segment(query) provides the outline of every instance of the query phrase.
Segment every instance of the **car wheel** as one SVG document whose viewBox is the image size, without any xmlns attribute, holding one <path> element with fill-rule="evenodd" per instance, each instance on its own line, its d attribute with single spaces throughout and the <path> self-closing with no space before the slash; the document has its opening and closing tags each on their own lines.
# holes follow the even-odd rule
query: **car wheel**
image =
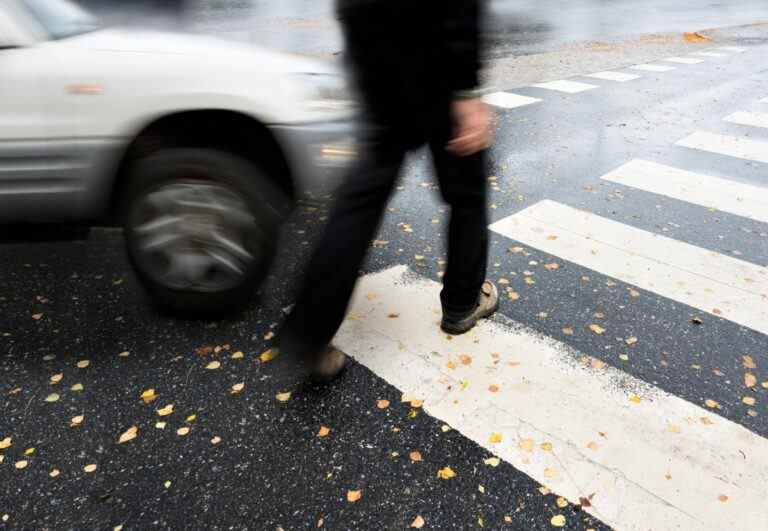
<svg viewBox="0 0 768 531">
<path fill-rule="evenodd" d="M 180 315 L 196 317 L 215 317 L 236 311 L 249 301 L 265 276 L 274 257 L 279 228 L 290 208 L 290 200 L 257 166 L 237 155 L 215 150 L 172 149 L 156 153 L 137 162 L 130 173 L 123 208 L 127 253 L 137 275 L 153 301 L 161 307 Z"/>
</svg>

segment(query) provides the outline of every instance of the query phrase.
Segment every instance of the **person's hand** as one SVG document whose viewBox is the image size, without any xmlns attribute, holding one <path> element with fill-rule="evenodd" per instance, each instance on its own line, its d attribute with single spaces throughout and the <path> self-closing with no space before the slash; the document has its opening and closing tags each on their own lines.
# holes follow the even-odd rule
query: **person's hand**
<svg viewBox="0 0 768 531">
<path fill-rule="evenodd" d="M 454 100 L 451 107 L 454 124 L 454 132 L 452 140 L 447 144 L 447 150 L 458 156 L 469 156 L 489 147 L 493 139 L 491 128 L 492 118 L 490 108 L 479 98 Z"/>
</svg>

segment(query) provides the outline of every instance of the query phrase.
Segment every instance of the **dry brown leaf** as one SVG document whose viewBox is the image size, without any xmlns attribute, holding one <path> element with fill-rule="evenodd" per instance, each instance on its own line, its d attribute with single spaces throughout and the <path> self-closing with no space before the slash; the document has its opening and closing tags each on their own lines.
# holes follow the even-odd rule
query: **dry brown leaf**
<svg viewBox="0 0 768 531">
<path fill-rule="evenodd" d="M 328 436 L 331 430 L 327 427 L 321 425 L 317 434 L 317 437 L 321 438 L 326 437 Z"/>
<path fill-rule="evenodd" d="M 714 423 L 712 420 L 707 417 L 701 417 L 700 420 L 704 425 L 713 425 Z"/>
<path fill-rule="evenodd" d="M 719 408 L 720 406 L 718 402 L 714 400 L 710 399 L 706 399 L 705 401 L 705 405 L 710 408 Z"/>
<path fill-rule="evenodd" d="M 134 425 L 129 428 L 128 430 L 121 434 L 118 440 L 118 445 L 129 441 L 135 438 L 138 434 L 138 427 Z"/>
<path fill-rule="evenodd" d="M 423 406 L 423 400 L 417 399 L 413 399 L 410 403 L 413 408 L 419 408 Z"/>
<path fill-rule="evenodd" d="M 270 348 L 264 352 L 260 355 L 260 359 L 262 363 L 266 363 L 276 358 L 279 353 L 278 349 L 274 348 Z"/>
<path fill-rule="evenodd" d="M 640 292 L 637 291 L 631 288 L 629 288 L 629 293 L 631 297 L 636 298 L 640 297 Z"/>
<path fill-rule="evenodd" d="M 230 393 L 233 394 L 237 394 L 243 391 L 244 387 L 244 382 L 240 382 L 235 384 L 231 386 Z"/>
<path fill-rule="evenodd" d="M 534 440 L 529 438 L 528 438 L 521 440 L 519 444 L 519 448 L 527 452 L 533 452 L 534 446 Z"/>
<path fill-rule="evenodd" d="M 722 494 L 718 496 L 718 500 L 721 502 L 727 502 L 729 498 L 727 495 Z"/>
<path fill-rule="evenodd" d="M 497 393 L 499 390 L 499 386 L 495 384 L 493 384 L 489 386 L 488 390 L 493 393 Z"/>
<path fill-rule="evenodd" d="M 410 526 L 412 528 L 421 529 L 425 524 L 426 523 L 423 517 L 419 516 L 416 516 L 416 517 Z"/>
<path fill-rule="evenodd" d="M 757 379 L 755 375 L 751 373 L 745 373 L 744 378 L 744 382 L 745 386 L 750 388 L 755 386 L 757 383 Z"/>
<path fill-rule="evenodd" d="M 591 441 L 585 446 L 591 450 L 595 451 L 599 449 L 599 445 L 593 441 Z"/>
<path fill-rule="evenodd" d="M 180 427 L 177 431 L 177 434 L 180 436 L 185 436 L 190 433 L 190 428 L 185 426 L 184 427 Z"/>
<path fill-rule="evenodd" d="M 56 393 L 52 393 L 45 398 L 45 401 L 50 403 L 55 402 L 56 402 L 60 399 L 60 395 Z"/>
<path fill-rule="evenodd" d="M 463 365 L 470 365 L 473 361 L 471 356 L 466 354 L 459 355 L 460 361 Z"/>
<path fill-rule="evenodd" d="M 494 444 L 500 443 L 502 440 L 502 436 L 500 433 L 494 432 L 490 435 L 489 439 L 489 443 Z"/>
<path fill-rule="evenodd" d="M 544 267 L 549 270 L 555 270 L 559 269 L 560 265 L 556 263 L 548 263 L 550 264 L 545 264 L 545 266 Z"/>
<path fill-rule="evenodd" d="M 456 476 L 456 473 L 449 467 L 444 467 L 438 471 L 437 476 L 438 478 L 446 480 L 450 479 Z"/>
<path fill-rule="evenodd" d="M 512 290 L 510 290 L 506 292 L 509 300 L 515 301 L 520 299 L 520 294 Z"/>
<path fill-rule="evenodd" d="M 456 369 L 457 366 L 455 362 L 451 361 L 446 362 L 446 366 L 447 368 L 452 370 Z"/>
<path fill-rule="evenodd" d="M 147 404 L 151 402 L 157 398 L 157 393 L 156 395 L 155 389 L 151 388 L 146 390 L 141 393 L 140 398 L 145 402 L 143 403 Z"/>
<path fill-rule="evenodd" d="M 63 378 L 63 373 L 59 373 L 51 376 L 50 379 L 51 384 L 56 384 L 60 382 Z"/>
<path fill-rule="evenodd" d="M 566 520 L 565 516 L 561 515 L 556 515 L 552 517 L 550 522 L 553 527 L 564 527 L 566 524 Z"/>
<path fill-rule="evenodd" d="M 173 413 L 174 408 L 174 404 L 169 404 L 165 406 L 164 407 L 157 410 L 157 414 L 162 417 L 163 416 L 167 416 Z"/>
<path fill-rule="evenodd" d="M 70 426 L 73 427 L 79 426 L 83 422 L 84 418 L 84 415 L 79 415 L 72 417 L 70 420 Z"/>
<path fill-rule="evenodd" d="M 347 493 L 347 501 L 351 503 L 358 502 L 356 501 L 360 500 L 362 495 L 361 490 L 349 490 Z"/>
<path fill-rule="evenodd" d="M 697 32 L 686 32 L 682 35 L 685 42 L 702 42 L 711 41 L 711 39 Z"/>
<path fill-rule="evenodd" d="M 562 332 L 566 335 L 570 336 L 574 334 L 574 329 L 571 327 L 564 327 L 562 330 Z"/>
<path fill-rule="evenodd" d="M 291 392 L 285 392 L 283 393 L 279 393 L 276 395 L 276 399 L 281 402 L 286 402 L 290 399 L 291 395 Z"/>
<path fill-rule="evenodd" d="M 421 453 L 418 451 L 411 451 L 409 455 L 409 458 L 414 462 L 421 462 L 423 459 Z"/>
<path fill-rule="evenodd" d="M 380 399 L 378 400 L 377 401 L 377 407 L 380 409 L 385 409 L 389 407 L 390 403 L 390 401 L 385 399 Z"/>
<path fill-rule="evenodd" d="M 97 465 L 95 464 L 88 464 L 84 466 L 83 470 L 87 473 L 92 473 L 96 471 L 97 469 Z"/>
<path fill-rule="evenodd" d="M 589 325 L 589 329 L 596 334 L 601 335 L 605 333 L 606 329 L 597 324 L 594 324 L 594 323 Z"/>
<path fill-rule="evenodd" d="M 216 360 L 214 360 L 210 362 L 205 366 L 205 369 L 210 370 L 214 370 L 218 369 L 222 366 L 221 365 L 220 361 Z"/>
<path fill-rule="evenodd" d="M 591 359 L 590 357 L 590 364 L 593 369 L 601 369 L 605 368 L 606 364 L 605 362 L 596 358 L 592 357 Z"/>
<path fill-rule="evenodd" d="M 81 360 L 76 363 L 77 368 L 83 369 L 86 368 L 90 365 L 90 361 L 86 359 L 87 360 Z"/>
</svg>

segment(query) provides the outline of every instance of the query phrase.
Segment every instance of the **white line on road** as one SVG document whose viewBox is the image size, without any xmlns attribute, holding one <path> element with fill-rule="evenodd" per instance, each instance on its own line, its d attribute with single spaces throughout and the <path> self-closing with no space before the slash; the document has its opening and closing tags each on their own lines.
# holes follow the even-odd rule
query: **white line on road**
<svg viewBox="0 0 768 531">
<path fill-rule="evenodd" d="M 620 82 L 626 82 L 638 79 L 642 76 L 619 72 L 605 71 L 584 75 L 587 77 L 604 80 Z"/>
<path fill-rule="evenodd" d="M 763 128 L 768 128 L 768 114 L 764 113 L 753 113 L 740 111 L 732 114 L 723 119 L 724 121 L 737 124 Z"/>
<path fill-rule="evenodd" d="M 578 93 L 598 88 L 598 86 L 589 84 L 565 80 L 559 80 L 557 81 L 548 82 L 532 85 L 535 87 L 550 90 L 572 94 Z"/>
<path fill-rule="evenodd" d="M 728 57 L 728 54 L 722 53 L 713 52 L 709 52 L 703 51 L 705 52 L 695 52 L 691 55 L 696 55 L 705 57 L 718 58 Z"/>
<path fill-rule="evenodd" d="M 676 142 L 676 145 L 743 159 L 766 163 L 768 163 L 768 142 L 753 140 L 748 138 L 704 132 L 696 132 Z"/>
<path fill-rule="evenodd" d="M 717 315 L 764 334 L 768 334 L 768 269 L 757 265 L 633 227 L 552 201 L 545 200 L 495 223 L 489 228 L 500 234 L 564 259 L 708 313 Z"/>
<path fill-rule="evenodd" d="M 705 60 L 701 59 L 686 57 L 673 57 L 664 59 L 662 60 L 666 61 L 676 63 L 689 65 L 698 64 L 705 62 Z"/>
<path fill-rule="evenodd" d="M 747 51 L 747 49 L 742 47 L 730 46 L 722 46 L 724 47 L 719 47 L 714 49 L 720 50 L 738 53 L 742 53 Z"/>
<path fill-rule="evenodd" d="M 536 103 L 542 101 L 541 99 L 529 97 L 507 92 L 495 92 L 483 96 L 483 100 L 490 105 L 508 109 L 520 107 Z"/>
<path fill-rule="evenodd" d="M 602 179 L 634 188 L 733 214 L 762 222 L 768 223 L 768 189 L 688 171 L 648 161 L 636 159 L 631 161 L 603 176 Z"/>
<path fill-rule="evenodd" d="M 349 317 L 335 339 L 336 345 L 408 396 L 424 400 L 424 410 L 572 502 L 593 495 L 588 511 L 613 528 L 631 531 L 662 530 L 768 529 L 764 487 L 768 481 L 768 441 L 732 422 L 601 363 L 585 357 L 561 343 L 542 337 L 500 316 L 465 335 L 449 338 L 438 331 L 440 284 L 412 274 L 403 266 L 365 277 L 358 286 Z M 460 477 L 483 464 L 458 459 L 434 464 L 435 470 L 449 465 Z"/>
<path fill-rule="evenodd" d="M 768 103 L 768 97 L 762 99 L 761 98 L 760 103 Z"/>
<path fill-rule="evenodd" d="M 642 71 L 661 72 L 666 72 L 671 71 L 676 69 L 676 67 L 662 65 L 650 64 L 639 64 L 630 67 L 630 69 L 638 70 Z"/>
</svg>

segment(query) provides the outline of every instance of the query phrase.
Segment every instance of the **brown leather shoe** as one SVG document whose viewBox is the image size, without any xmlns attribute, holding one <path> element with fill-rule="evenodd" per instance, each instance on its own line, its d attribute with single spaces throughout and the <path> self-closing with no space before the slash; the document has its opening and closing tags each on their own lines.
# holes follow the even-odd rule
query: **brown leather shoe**
<svg viewBox="0 0 768 531">
<path fill-rule="evenodd" d="M 347 366 L 348 358 L 343 352 L 329 345 L 318 357 L 316 361 L 310 369 L 310 377 L 313 382 L 321 384 L 326 384 L 331 382 L 337 378 L 344 370 Z"/>
<path fill-rule="evenodd" d="M 447 314 L 444 310 L 441 328 L 444 332 L 454 335 L 461 335 L 471 330 L 476 325 L 478 320 L 491 316 L 498 310 L 499 304 L 499 295 L 496 287 L 491 281 L 485 281 L 482 286 L 475 309 L 462 316 L 458 316 Z"/>
</svg>

